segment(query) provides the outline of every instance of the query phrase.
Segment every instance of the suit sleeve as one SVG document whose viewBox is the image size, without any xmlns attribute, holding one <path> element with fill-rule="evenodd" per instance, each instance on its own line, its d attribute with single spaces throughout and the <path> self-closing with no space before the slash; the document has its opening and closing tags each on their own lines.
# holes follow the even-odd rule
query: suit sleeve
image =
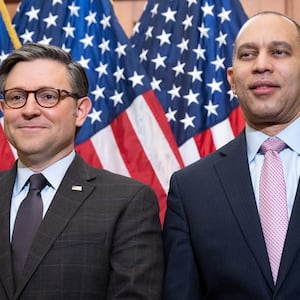
<svg viewBox="0 0 300 300">
<path fill-rule="evenodd" d="M 182 199 L 175 175 L 173 175 L 171 179 L 170 188 L 167 203 L 167 208 L 164 226 L 163 237 L 164 241 L 165 263 L 165 279 L 163 297 L 164 300 L 201 300 L 199 277 L 190 237 L 190 232 L 186 215 L 184 209 Z"/>
<path fill-rule="evenodd" d="M 152 190 L 148 186 L 144 186 L 135 193 L 133 198 L 129 200 L 126 208 L 121 214 L 115 228 L 114 240 L 111 251 L 111 271 L 107 299 L 146 299 L 157 300 L 161 299 L 162 291 L 164 268 L 162 236 L 162 232 L 159 217 L 159 210 L 157 198 Z"/>
</svg>

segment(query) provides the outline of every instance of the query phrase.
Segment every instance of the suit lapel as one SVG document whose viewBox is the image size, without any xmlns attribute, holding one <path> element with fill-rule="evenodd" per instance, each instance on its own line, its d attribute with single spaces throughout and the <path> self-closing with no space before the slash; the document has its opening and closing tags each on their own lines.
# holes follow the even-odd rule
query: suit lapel
<svg viewBox="0 0 300 300">
<path fill-rule="evenodd" d="M 51 246 L 67 225 L 73 216 L 82 204 L 88 197 L 94 189 L 94 185 L 88 182 L 90 178 L 87 165 L 77 156 L 71 165 L 54 197 L 50 206 L 42 222 L 34 239 L 30 252 L 26 261 L 23 273 L 23 281 L 20 283 L 16 295 L 17 297 L 24 287 L 26 283 L 30 278 L 49 250 Z"/>
<path fill-rule="evenodd" d="M 271 288 L 274 287 L 267 253 L 256 204 L 248 165 L 245 135 L 242 133 L 238 138 L 220 150 L 220 153 L 225 156 L 215 164 L 216 171 L 221 182 L 233 212 L 239 224 L 245 239 L 264 275 Z"/>
<path fill-rule="evenodd" d="M 288 228 L 285 245 L 282 256 L 277 282 L 277 288 L 279 288 L 285 278 L 295 259 L 299 255 L 300 245 L 300 220 L 299 222 L 300 214 L 300 187 L 298 182 L 298 186 L 296 195 Z"/>
<path fill-rule="evenodd" d="M 6 173 L 1 179 L 0 196 L 1 201 L 0 210 L 0 272 L 0 279 L 7 294 L 9 299 L 12 298 L 14 291 L 13 275 L 12 266 L 11 250 L 10 245 L 10 207 L 12 192 L 16 174 L 16 165 L 11 170 Z"/>
</svg>

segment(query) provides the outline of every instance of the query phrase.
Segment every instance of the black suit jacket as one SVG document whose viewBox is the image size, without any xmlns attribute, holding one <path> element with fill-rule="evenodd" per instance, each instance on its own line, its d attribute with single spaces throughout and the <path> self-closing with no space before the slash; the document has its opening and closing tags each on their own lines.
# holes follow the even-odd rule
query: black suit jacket
<svg viewBox="0 0 300 300">
<path fill-rule="evenodd" d="M 69 168 L 41 224 L 35 237 L 23 271 L 23 277 L 15 293 L 14 291 L 9 234 L 10 204 L 16 173 L 16 165 L 11 170 L 0 173 L 0 299 L 28 299 L 32 300 L 59 299 L 160 299 L 163 273 L 163 261 L 161 231 L 157 199 L 153 191 L 147 186 L 131 179 L 102 170 L 92 168 L 77 155 Z"/>
<path fill-rule="evenodd" d="M 164 228 L 164 239 L 166 266 L 166 271 L 164 293 L 164 299 L 171 300 L 198 300 L 202 299 L 223 300 L 261 300 L 274 299 L 281 300 L 300 299 L 300 197 L 298 188 L 290 221 L 277 282 L 274 287 L 272 276 L 250 176 L 247 158 L 245 135 L 244 131 L 240 136 L 219 150 L 195 163 L 179 171 L 172 176 Z"/>
</svg>

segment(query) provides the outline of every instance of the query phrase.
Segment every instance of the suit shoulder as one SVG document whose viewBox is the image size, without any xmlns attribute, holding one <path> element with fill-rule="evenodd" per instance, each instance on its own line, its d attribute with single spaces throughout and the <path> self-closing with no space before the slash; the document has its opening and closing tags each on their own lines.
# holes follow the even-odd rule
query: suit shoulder
<svg viewBox="0 0 300 300">
<path fill-rule="evenodd" d="M 6 174 L 9 174 L 10 170 L 3 170 L 1 171 L 0 172 L 0 180 L 1 180 L 8 175 Z"/>
<path fill-rule="evenodd" d="M 5 170 L 4 171 L 0 171 L 0 177 L 1 179 L 4 175 L 5 177 L 5 174 L 9 171 Z"/>
<path fill-rule="evenodd" d="M 94 190 L 94 195 L 105 195 L 104 199 L 111 201 L 114 199 L 122 199 L 126 202 L 132 199 L 142 198 L 148 201 L 150 199 L 156 199 L 154 190 L 148 185 L 142 182 L 132 178 L 112 172 L 108 170 L 94 167 L 85 162 L 81 157 L 77 156 L 66 173 L 66 179 L 67 184 L 88 185 Z"/>
<path fill-rule="evenodd" d="M 199 170 L 206 171 L 210 171 L 214 164 L 215 164 L 222 159 L 227 156 L 232 156 L 232 159 L 234 159 L 234 153 L 236 153 L 236 151 L 240 151 L 243 146 L 245 149 L 245 141 L 243 135 L 241 134 L 236 138 L 232 140 L 217 150 L 211 153 L 191 164 L 185 167 L 180 170 L 176 171 L 173 175 L 177 176 L 178 175 L 183 175 L 183 176 L 187 175 L 192 176 L 196 173 L 198 174 Z"/>
<path fill-rule="evenodd" d="M 119 189 L 121 191 L 129 188 L 131 190 L 138 190 L 142 189 L 149 190 L 154 193 L 153 189 L 147 184 L 139 180 L 107 170 L 108 169 L 102 169 L 93 167 L 89 165 L 86 166 L 87 170 L 87 174 L 88 173 L 90 177 L 90 181 L 94 181 L 95 184 L 114 186 L 115 189 Z"/>
<path fill-rule="evenodd" d="M 145 186 L 146 184 L 136 179 L 132 178 L 131 177 L 119 174 L 116 173 L 105 169 L 97 169 L 97 176 L 98 176 L 103 179 L 103 178 L 107 178 L 105 179 L 115 181 L 125 184 L 130 184 L 140 186 Z"/>
<path fill-rule="evenodd" d="M 218 150 L 214 152 L 213 152 L 198 160 L 194 162 L 175 172 L 174 171 L 174 175 L 189 174 L 193 174 L 194 172 L 198 172 L 199 169 L 210 167 L 218 160 L 223 157 L 222 156 L 221 154 Z"/>
</svg>

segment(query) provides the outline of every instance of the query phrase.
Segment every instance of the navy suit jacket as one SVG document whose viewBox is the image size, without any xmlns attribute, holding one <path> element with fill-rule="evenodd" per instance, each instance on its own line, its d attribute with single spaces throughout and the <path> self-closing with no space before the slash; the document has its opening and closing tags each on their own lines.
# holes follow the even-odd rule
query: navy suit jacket
<svg viewBox="0 0 300 300">
<path fill-rule="evenodd" d="M 245 133 L 243 132 L 234 140 L 217 151 L 193 164 L 175 173 L 172 177 L 168 199 L 166 216 L 164 226 L 164 240 L 166 267 L 164 294 L 164 300 L 198 300 L 202 299 L 223 300 L 265 300 L 269 299 L 286 300 L 300 299 L 300 197 L 298 188 L 291 217 L 276 285 L 274 285 L 252 185 L 247 158 Z"/>
<path fill-rule="evenodd" d="M 27 300 L 82 299 L 86 300 L 95 299 L 161 299 L 161 294 L 163 271 L 163 256 L 161 230 L 158 204 L 154 192 L 147 186 L 131 179 L 102 170 L 92 168 L 76 155 L 63 180 L 41 224 L 35 237 L 23 271 L 23 276 L 15 292 L 14 287 L 9 236 L 10 203 L 16 174 L 16 165 L 9 171 L 1 172 L 0 177 L 0 300 L 12 299 Z"/>
</svg>

